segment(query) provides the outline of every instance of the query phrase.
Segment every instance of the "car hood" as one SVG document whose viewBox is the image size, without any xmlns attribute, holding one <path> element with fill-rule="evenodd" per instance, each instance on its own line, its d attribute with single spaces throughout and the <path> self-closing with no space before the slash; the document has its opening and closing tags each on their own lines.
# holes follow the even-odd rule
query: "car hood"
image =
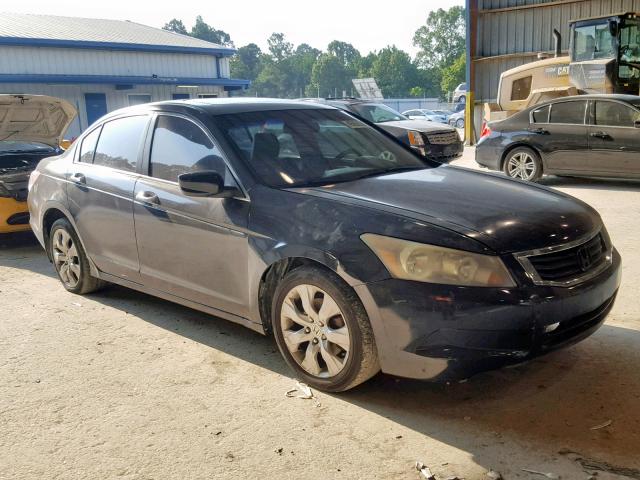
<svg viewBox="0 0 640 480">
<path fill-rule="evenodd" d="M 375 208 L 383 209 L 448 228 L 478 240 L 497 253 L 506 253 L 530 250 L 573 241 L 598 230 L 602 225 L 599 215 L 588 205 L 574 198 L 548 188 L 524 183 L 495 175 L 477 172 L 456 167 L 442 166 L 436 168 L 385 175 L 310 189 L 315 194 L 354 201 Z"/>
<path fill-rule="evenodd" d="M 402 120 L 398 121 L 385 122 L 376 124 L 383 129 L 389 127 L 398 129 L 418 131 L 423 133 L 446 132 L 454 131 L 454 129 L 446 124 L 422 120 Z"/>
<path fill-rule="evenodd" d="M 54 97 L 39 95 L 0 95 L 0 140 L 15 140 L 29 142 L 38 142 L 55 147 L 59 146 L 67 129 L 77 114 L 75 107 L 67 101 Z"/>
</svg>

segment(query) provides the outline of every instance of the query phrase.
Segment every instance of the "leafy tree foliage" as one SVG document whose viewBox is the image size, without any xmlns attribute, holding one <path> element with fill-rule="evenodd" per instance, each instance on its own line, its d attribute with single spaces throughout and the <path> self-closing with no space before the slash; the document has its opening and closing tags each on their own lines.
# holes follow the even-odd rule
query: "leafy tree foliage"
<svg viewBox="0 0 640 480">
<path fill-rule="evenodd" d="M 267 40 L 270 52 L 272 56 L 275 61 L 279 62 L 287 58 L 292 55 L 293 49 L 293 44 L 285 40 L 285 35 L 282 33 L 273 33 Z"/>
<path fill-rule="evenodd" d="M 233 46 L 230 35 L 222 30 L 218 30 L 209 25 L 203 20 L 202 16 L 197 16 L 195 25 L 192 28 L 190 36 L 200 39 L 225 46 Z"/>
<path fill-rule="evenodd" d="M 235 94 L 294 98 L 302 96 L 330 96 L 353 92 L 352 78 L 374 77 L 386 97 L 443 97 L 465 79 L 465 21 L 463 7 L 456 6 L 447 10 L 439 9 L 429 13 L 426 23 L 415 32 L 414 43 L 420 49 L 415 61 L 409 54 L 394 46 L 388 46 L 379 51 L 370 52 L 363 56 L 352 44 L 337 40 L 332 41 L 324 52 L 306 43 L 295 46 L 287 40 L 283 33 L 274 33 L 267 39 L 268 49 L 265 53 L 254 43 L 240 47 L 231 60 L 232 77 L 252 80 L 251 89 Z M 190 32 L 180 19 L 172 19 L 163 28 L 167 30 L 227 46 L 234 46 L 229 34 L 207 24 L 199 15 Z"/>
<path fill-rule="evenodd" d="M 162 29 L 185 35 L 188 35 L 188 32 L 182 21 L 174 18 L 164 25 Z"/>
<path fill-rule="evenodd" d="M 416 31 L 413 39 L 414 45 L 420 49 L 417 58 L 419 65 L 425 68 L 436 68 L 442 70 L 449 66 L 464 53 L 466 33 L 465 22 L 465 9 L 460 6 L 455 6 L 447 10 L 441 9 L 430 11 L 426 23 Z"/>
</svg>

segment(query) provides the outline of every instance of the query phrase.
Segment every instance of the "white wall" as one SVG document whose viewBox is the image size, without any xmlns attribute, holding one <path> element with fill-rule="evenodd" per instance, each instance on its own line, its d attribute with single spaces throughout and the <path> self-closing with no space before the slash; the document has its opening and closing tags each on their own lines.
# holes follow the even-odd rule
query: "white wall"
<svg viewBox="0 0 640 480">
<path fill-rule="evenodd" d="M 163 77 L 217 78 L 216 56 L 179 53 L 166 53 L 60 48 L 17 46 L 0 46 L 0 74 L 49 74 L 84 75 L 150 76 L 154 74 Z M 229 60 L 227 56 L 219 59 L 222 78 L 229 78 Z"/>
<path fill-rule="evenodd" d="M 220 97 L 227 97 L 227 92 L 220 86 L 203 86 L 196 89 L 182 89 L 172 85 L 137 85 L 133 90 L 116 91 L 114 85 L 57 85 L 35 84 L 6 84 L 0 83 L 0 94 L 34 94 L 47 95 L 65 99 L 78 109 L 79 115 L 70 126 L 65 138 L 74 138 L 87 128 L 87 121 L 84 93 L 105 93 L 108 112 L 128 106 L 128 94 L 151 94 L 151 101 L 171 100 L 173 93 L 189 93 L 192 98 L 197 98 L 197 94 L 216 94 Z"/>
</svg>

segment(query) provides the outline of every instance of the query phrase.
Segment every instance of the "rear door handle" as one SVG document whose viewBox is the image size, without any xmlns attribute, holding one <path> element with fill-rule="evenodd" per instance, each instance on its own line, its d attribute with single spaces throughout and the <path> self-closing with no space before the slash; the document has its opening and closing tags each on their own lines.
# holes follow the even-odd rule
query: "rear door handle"
<svg viewBox="0 0 640 480">
<path fill-rule="evenodd" d="M 84 174 L 80 173 L 74 173 L 70 178 L 71 181 L 77 184 L 86 184 L 86 178 Z"/>
<path fill-rule="evenodd" d="M 549 134 L 549 131 L 542 128 L 534 128 L 528 130 L 532 133 L 538 134 L 542 134 L 544 135 Z"/>
<path fill-rule="evenodd" d="M 158 196 L 154 192 L 148 191 L 141 191 L 136 194 L 135 199 L 140 202 L 142 203 L 149 204 L 156 204 L 156 205 L 160 203 Z"/>
<path fill-rule="evenodd" d="M 596 138 L 607 139 L 612 137 L 607 133 L 603 131 L 598 131 L 600 132 L 594 132 L 590 133 L 590 136 Z"/>
</svg>

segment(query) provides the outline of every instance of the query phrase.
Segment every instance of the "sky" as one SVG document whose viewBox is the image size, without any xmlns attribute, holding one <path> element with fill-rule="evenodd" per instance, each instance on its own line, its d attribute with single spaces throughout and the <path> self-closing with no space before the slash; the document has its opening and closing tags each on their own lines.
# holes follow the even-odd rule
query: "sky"
<svg viewBox="0 0 640 480">
<path fill-rule="evenodd" d="M 320 2 L 308 2 L 289 0 L 247 0 L 232 2 L 207 2 L 200 0 L 182 0 L 178 2 L 115 0 L 102 1 L 32 0 L 22 0 L 2 9 L 17 13 L 31 13 L 128 20 L 156 27 L 160 27 L 173 18 L 181 19 L 189 30 L 195 21 L 195 17 L 201 14 L 207 23 L 230 34 L 237 48 L 253 41 L 266 51 L 267 46 L 266 39 L 274 32 L 283 32 L 288 41 L 296 44 L 307 43 L 324 51 L 331 40 L 339 40 L 351 43 L 363 54 L 394 44 L 414 56 L 417 50 L 412 44 L 413 33 L 425 22 L 430 10 L 464 4 L 464 0 L 400 0 L 385 6 L 383 2 L 360 0 L 324 0 Z"/>
</svg>

